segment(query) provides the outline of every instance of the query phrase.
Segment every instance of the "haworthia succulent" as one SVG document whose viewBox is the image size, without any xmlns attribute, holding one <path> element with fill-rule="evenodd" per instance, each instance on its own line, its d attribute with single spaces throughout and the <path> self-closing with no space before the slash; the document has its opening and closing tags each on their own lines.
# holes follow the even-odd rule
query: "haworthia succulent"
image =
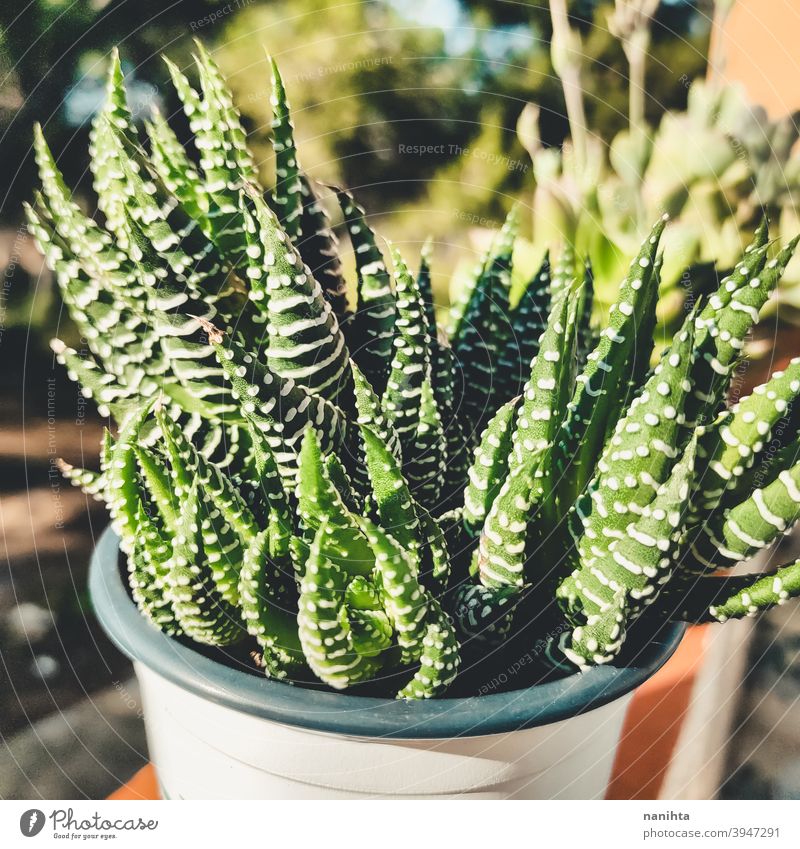
<svg viewBox="0 0 800 849">
<path fill-rule="evenodd" d="M 356 313 L 351 322 L 351 333 L 358 342 L 353 347 L 353 357 L 379 395 L 383 393 L 391 366 L 394 334 L 397 311 L 389 273 L 373 232 L 366 220 L 365 212 L 350 193 L 336 188 L 337 195 L 354 252 L 357 276 L 357 296 Z"/>
<path fill-rule="evenodd" d="M 195 58 L 206 105 L 205 112 L 207 118 L 217 119 L 217 124 L 212 128 L 224 133 L 225 144 L 221 149 L 229 155 L 224 164 L 232 177 L 241 176 L 253 182 L 256 175 L 254 162 L 246 143 L 246 135 L 233 102 L 231 93 L 217 65 L 200 40 L 194 39 L 197 50 Z M 218 159 L 215 164 L 218 168 L 223 165 Z M 213 129 L 207 125 L 206 130 Z"/>
<path fill-rule="evenodd" d="M 160 455 L 138 441 L 133 447 L 141 477 L 145 488 L 153 502 L 163 523 L 165 535 L 171 537 L 172 529 L 176 526 L 179 516 L 178 500 L 172 484 L 170 472 Z M 141 440 L 141 428 L 138 434 Z"/>
<path fill-rule="evenodd" d="M 159 338 L 161 347 L 180 386 L 173 389 L 169 384 L 164 385 L 164 391 L 180 403 L 185 408 L 209 418 L 224 415 L 232 416 L 235 411 L 225 393 L 223 373 L 215 361 L 213 352 L 207 345 L 202 323 L 219 317 L 214 306 L 193 295 L 171 281 L 166 263 L 156 255 L 146 236 L 135 221 L 128 219 L 127 228 L 131 257 L 143 277 L 150 285 L 147 295 L 148 307 L 154 328 Z"/>
<path fill-rule="evenodd" d="M 159 343 L 147 324 L 142 298 L 144 289 L 135 278 L 133 267 L 127 258 L 112 241 L 110 235 L 85 215 L 72 200 L 39 127 L 35 133 L 36 160 L 42 176 L 44 196 L 39 196 L 34 206 L 26 209 L 30 229 L 56 274 L 63 297 L 93 354 L 101 360 L 105 369 L 135 390 L 146 393 L 164 370 L 163 359 L 157 349 Z"/>
<path fill-rule="evenodd" d="M 468 643 L 474 641 L 481 643 L 497 644 L 511 632 L 515 603 L 519 596 L 516 588 L 509 586 L 494 588 L 471 584 L 464 584 L 456 590 L 453 605 L 453 613 L 459 634 L 463 634 Z"/>
<path fill-rule="evenodd" d="M 132 552 L 139 537 L 138 526 L 139 507 L 142 503 L 142 493 L 137 481 L 138 473 L 137 462 L 134 450 L 140 427 L 148 412 L 147 406 L 143 406 L 139 411 L 129 417 L 113 446 L 109 441 L 108 448 L 109 454 L 104 472 L 106 479 L 106 499 L 114 528 L 120 538 L 120 546 L 125 553 Z"/>
<path fill-rule="evenodd" d="M 443 424 L 430 377 L 426 377 L 421 388 L 419 418 L 412 443 L 404 455 L 404 468 L 407 479 L 417 500 L 433 505 L 437 505 L 442 491 L 443 478 L 446 465 L 446 444 Z"/>
<path fill-rule="evenodd" d="M 145 124 L 151 147 L 151 159 L 153 167 L 168 190 L 176 198 L 187 213 L 207 230 L 208 199 L 203 190 L 201 178 L 182 145 L 167 121 L 158 108 L 154 107 L 151 114 L 151 120 Z"/>
<path fill-rule="evenodd" d="M 409 552 L 403 549 L 394 538 L 368 519 L 360 519 L 360 524 L 372 550 L 375 558 L 374 577 L 382 604 L 394 631 L 400 652 L 399 662 L 404 665 L 419 660 L 423 649 L 422 645 L 426 630 L 425 621 L 430 610 L 431 599 L 419 582 L 416 558 Z"/>
<path fill-rule="evenodd" d="M 127 208 L 154 252 L 170 270 L 173 283 L 180 284 L 207 301 L 216 305 L 217 310 L 229 317 L 235 316 L 240 325 L 249 319 L 249 314 L 242 313 L 246 300 L 242 283 L 226 264 L 213 242 L 204 235 L 197 223 L 180 204 L 176 203 L 156 173 L 149 170 L 141 151 L 130 145 L 112 129 L 118 145 L 117 155 L 128 198 Z"/>
<path fill-rule="evenodd" d="M 159 529 L 151 519 L 140 500 L 137 509 L 136 520 L 137 534 L 129 558 L 129 582 L 133 599 L 144 615 L 166 634 L 177 636 L 183 631 L 177 621 L 168 592 L 168 581 L 172 550 L 170 542 L 164 539 Z"/>
<path fill-rule="evenodd" d="M 690 315 L 666 352 L 638 397 L 634 399 L 626 416 L 619 421 L 597 464 L 597 474 L 587 491 L 576 503 L 575 512 L 581 526 L 578 548 L 582 561 L 589 569 L 595 558 L 603 558 L 610 546 L 628 524 L 652 499 L 670 473 L 675 460 L 686 439 L 684 410 L 691 387 L 688 379 L 693 363 L 694 315 Z"/>
<path fill-rule="evenodd" d="M 105 487 L 105 478 L 102 473 L 82 468 L 75 467 L 60 458 L 57 462 L 57 466 L 60 473 L 75 486 L 81 489 L 95 500 L 103 500 Z"/>
<path fill-rule="evenodd" d="M 217 588 L 213 567 L 207 561 L 198 487 L 194 485 L 182 497 L 180 503 L 180 518 L 173 544 L 168 577 L 167 597 L 171 602 L 177 621 L 185 634 L 198 642 L 221 646 L 228 645 L 239 641 L 245 633 L 237 607 L 225 601 Z"/>
<path fill-rule="evenodd" d="M 749 496 L 758 488 L 762 488 L 775 480 L 780 472 L 793 466 L 800 458 L 800 444 L 796 441 L 791 441 L 784 445 L 776 435 L 759 457 L 757 462 L 741 475 L 737 480 L 735 488 L 731 489 L 726 492 L 718 509 L 723 510 L 729 509 Z M 793 431 L 792 436 L 796 437 L 797 432 Z M 779 428 L 775 427 L 775 434 Z"/>
<path fill-rule="evenodd" d="M 302 198 L 301 239 L 299 245 L 299 250 L 304 262 L 321 285 L 323 293 L 340 325 L 344 328 L 348 328 L 352 319 L 348 304 L 347 286 L 338 252 L 339 242 L 332 226 L 330 218 L 312 179 L 302 171 L 299 176 Z"/>
<path fill-rule="evenodd" d="M 372 568 L 373 558 L 369 545 L 360 528 L 357 517 L 348 509 L 344 499 L 332 480 L 315 431 L 309 426 L 304 433 L 299 463 L 297 489 L 298 513 L 307 542 L 311 542 L 319 527 L 325 525 L 328 529 L 328 535 L 343 559 L 335 562 L 344 573 L 354 576 L 369 574 Z M 328 558 L 335 556 L 329 551 Z"/>
<path fill-rule="evenodd" d="M 341 330 L 328 302 L 323 297 L 322 290 L 281 228 L 274 214 L 259 195 L 251 192 L 248 199 L 252 207 L 246 218 L 248 273 L 252 287 L 251 296 L 266 314 L 268 338 L 267 363 L 272 371 L 285 378 L 290 378 L 313 393 L 331 400 L 340 398 L 348 402 L 352 387 L 348 353 Z"/>
<path fill-rule="evenodd" d="M 156 406 L 156 416 L 173 472 L 172 476 L 176 483 L 185 476 L 186 481 L 197 481 L 203 492 L 213 504 L 225 525 L 229 525 L 238 537 L 242 545 L 247 545 L 258 532 L 255 518 L 239 492 L 228 478 L 214 464 L 207 461 L 186 438 L 182 431 L 163 408 Z M 181 496 L 181 484 L 175 494 L 179 500 Z"/>
<path fill-rule="evenodd" d="M 653 268 L 661 234 L 666 222 L 663 218 L 654 227 L 631 266 L 615 304 L 611 307 L 608 325 L 588 358 L 584 370 L 577 378 L 577 385 L 562 427 L 563 433 L 558 439 L 557 467 L 564 477 L 560 489 L 566 502 L 573 500 L 591 478 L 595 462 L 602 448 L 608 424 L 614 421 L 620 406 L 619 389 L 625 385 L 626 372 L 636 355 L 639 324 L 648 322 L 647 311 L 653 302 L 654 277 Z"/>
<path fill-rule="evenodd" d="M 335 689 L 342 689 L 373 677 L 381 666 L 381 659 L 359 654 L 354 645 L 348 618 L 342 615 L 345 593 L 349 581 L 341 565 L 348 556 L 339 549 L 335 532 L 326 522 L 322 522 L 316 531 L 302 577 L 298 607 L 298 631 L 304 655 L 312 671 L 323 681 Z"/>
<path fill-rule="evenodd" d="M 266 203 L 229 90 L 211 57 L 198 45 L 199 91 L 173 65 L 170 70 L 200 153 L 199 168 L 160 114 L 147 124 L 148 150 L 139 142 L 125 98 L 121 66 L 112 61 L 107 102 L 94 121 L 91 144 L 102 224 L 86 216 L 73 199 L 40 130 L 34 141 L 43 186 L 25 214 L 83 340 L 80 353 L 56 341 L 57 357 L 117 428 L 105 431 L 99 474 L 64 466 L 65 476 L 106 500 L 127 556 L 132 599 L 162 631 L 213 645 L 239 643 L 272 678 L 304 678 L 309 672 L 337 690 L 369 681 L 377 693 L 401 675 L 400 699 L 441 696 L 457 674 L 461 645 L 475 657 L 524 632 L 560 668 L 606 663 L 616 658 L 630 627 L 640 616 L 708 620 L 750 615 L 800 593 L 797 563 L 765 576 L 708 577 L 717 564 L 733 565 L 774 540 L 800 517 L 800 373 L 797 360 L 738 404 L 725 401 L 746 337 L 796 247 L 792 241 L 770 261 L 766 221 L 731 274 L 689 318 L 655 368 L 650 367 L 662 257 L 658 247 L 663 221 L 656 225 L 630 268 L 604 330 L 592 328 L 592 273 L 566 251 L 550 285 L 546 262 L 512 310 L 509 298 L 517 213 L 514 209 L 452 311 L 449 346 L 436 324 L 427 244 L 416 277 L 396 254 L 396 296 L 365 214 L 346 191 L 337 190 L 356 255 L 360 315 L 350 316 L 334 233 L 310 177 L 299 168 L 285 92 L 276 69 L 277 217 Z M 473 465 L 470 450 L 489 423 Z"/>
<path fill-rule="evenodd" d="M 371 485 L 371 497 L 376 505 L 381 527 L 392 535 L 402 547 L 412 555 L 418 572 L 429 572 L 436 581 L 446 582 L 449 571 L 449 559 L 446 543 L 441 529 L 427 510 L 419 505 L 413 498 L 398 462 L 387 446 L 368 425 L 361 428 L 368 473 Z"/>
<path fill-rule="evenodd" d="M 418 519 L 411 494 L 398 463 L 393 454 L 370 427 L 362 426 L 361 430 L 364 441 L 367 466 L 374 497 L 382 527 L 392 535 L 404 549 L 414 550 L 418 545 Z"/>
<path fill-rule="evenodd" d="M 653 340 L 658 321 L 657 311 L 658 297 L 664 255 L 660 252 L 655 259 L 650 290 L 650 299 L 642 305 L 641 319 L 637 328 L 638 342 L 629 365 L 629 375 L 624 384 L 624 388 L 620 393 L 619 407 L 609 419 L 607 426 L 607 437 L 612 432 L 617 417 L 640 391 L 651 370 L 651 362 L 654 350 Z M 592 331 L 592 339 L 596 345 L 597 331 Z"/>
<path fill-rule="evenodd" d="M 271 59 L 272 90 L 271 101 L 273 107 L 272 142 L 276 157 L 276 185 L 273 195 L 273 201 L 283 228 L 289 238 L 293 240 L 305 264 L 320 283 L 323 293 L 339 323 L 344 325 L 349 319 L 346 285 L 337 252 L 338 242 L 326 211 L 310 178 L 301 170 L 285 87 L 276 63 Z"/>
<path fill-rule="evenodd" d="M 127 102 L 121 65 L 117 49 L 112 52 L 106 87 L 106 99 L 103 107 L 93 119 L 90 140 L 91 168 L 94 178 L 94 186 L 98 199 L 98 207 L 105 217 L 107 227 L 115 236 L 120 246 L 124 249 L 127 243 L 127 234 L 123 226 L 125 201 L 124 176 L 120 169 L 116 154 L 117 146 L 113 139 L 114 131 L 134 140 L 136 136 L 133 120 Z"/>
<path fill-rule="evenodd" d="M 158 408 L 156 414 L 164 439 L 164 444 L 169 461 L 174 497 L 179 506 L 192 488 L 196 503 L 194 515 L 199 523 L 203 555 L 216 590 L 223 601 L 235 608 L 240 602 L 238 590 L 239 571 L 245 546 L 256 533 L 254 521 L 238 493 L 232 490 L 225 477 L 213 475 L 212 469 L 182 436 L 179 430 L 171 426 L 168 417 Z"/>
<path fill-rule="evenodd" d="M 59 363 L 67 368 L 70 379 L 81 383 L 81 392 L 84 397 L 94 399 L 102 416 L 113 414 L 116 419 L 123 419 L 130 409 L 136 393 L 127 389 L 115 376 L 106 373 L 91 356 L 80 356 L 77 351 L 68 347 L 60 340 L 51 340 L 51 346 Z"/>
<path fill-rule="evenodd" d="M 606 553 L 598 558 L 591 569 L 579 569 L 559 590 L 569 615 L 577 625 L 561 645 L 568 659 L 580 667 L 609 662 L 619 651 L 625 639 L 627 626 L 644 605 L 652 602 L 658 591 L 671 577 L 682 549 L 685 517 L 694 466 L 695 448 L 692 442 L 655 496 L 612 542 Z M 574 609 L 579 596 L 580 604 Z"/>
<path fill-rule="evenodd" d="M 255 637 L 262 650 L 262 664 L 268 676 L 280 679 L 287 678 L 304 667 L 305 661 L 296 626 L 296 611 L 285 610 L 283 598 L 274 592 L 274 587 L 283 583 L 285 575 L 284 564 L 275 562 L 272 555 L 273 546 L 270 539 L 270 529 L 266 529 L 252 538 L 244 553 L 239 579 L 238 589 L 241 600 L 242 617 L 249 633 Z"/>
<path fill-rule="evenodd" d="M 420 662 L 420 668 L 409 683 L 404 686 L 398 694 L 398 698 L 409 699 L 424 699 L 436 697 L 445 691 L 455 678 L 460 661 L 456 634 L 445 614 L 441 614 L 438 618 L 427 625 Z"/>
<path fill-rule="evenodd" d="M 274 59 L 270 59 L 271 81 L 272 90 L 270 100 L 273 109 L 272 128 L 272 144 L 276 160 L 276 186 L 272 197 L 283 231 L 297 245 L 301 232 L 303 201 L 299 174 L 300 172 L 289 105 L 283 81 Z"/>
<path fill-rule="evenodd" d="M 746 334 L 758 319 L 758 313 L 776 284 L 784 266 L 793 253 L 796 243 L 790 244 L 766 267 L 766 231 L 762 226 L 756 234 L 754 241 L 732 274 L 723 280 L 697 318 L 697 364 L 693 376 L 694 383 L 693 398 L 687 410 L 687 421 L 701 424 L 713 421 L 716 416 L 733 368 L 741 355 Z"/>
<path fill-rule="evenodd" d="M 207 198 L 208 211 L 205 217 L 209 234 L 219 248 L 234 266 L 240 263 L 246 247 L 243 232 L 243 222 L 239 201 L 239 196 L 243 183 L 255 181 L 256 176 L 251 157 L 247 150 L 243 131 L 229 94 L 221 79 L 219 72 L 207 53 L 203 52 L 196 58 L 203 96 L 193 89 L 184 74 L 172 63 L 166 60 L 176 92 L 181 100 L 194 137 L 194 143 L 200 154 L 200 166 L 203 173 L 203 191 Z"/>
<path fill-rule="evenodd" d="M 349 583 L 345 592 L 344 602 L 352 643 L 359 654 L 369 657 L 376 657 L 392 645 L 393 629 L 389 618 L 382 608 L 379 592 L 370 580 L 359 575 Z"/>
<path fill-rule="evenodd" d="M 458 335 L 453 341 L 453 350 L 463 372 L 464 388 L 462 415 L 467 423 L 479 433 L 490 416 L 489 399 L 497 386 L 496 361 L 511 331 L 509 320 L 512 255 L 518 228 L 518 210 L 515 206 L 508 216 L 496 239 L 484 269 L 474 288 L 460 324 Z"/>
<path fill-rule="evenodd" d="M 494 500 L 508 473 L 510 455 L 512 446 L 513 424 L 516 418 L 519 400 L 515 398 L 501 407 L 486 427 L 475 453 L 475 459 L 468 471 L 468 481 L 464 494 L 464 504 L 463 521 L 475 534 L 483 523 Z"/>
<path fill-rule="evenodd" d="M 800 559 L 764 575 L 736 576 L 735 581 L 739 588 L 730 587 L 728 579 L 712 578 L 700 578 L 700 582 L 713 585 L 706 590 L 714 599 L 705 610 L 694 613 L 694 621 L 717 621 L 722 622 L 732 619 L 753 616 L 760 612 L 785 603 L 790 598 L 800 594 Z"/>
<path fill-rule="evenodd" d="M 402 456 L 400 442 L 395 429 L 389 422 L 384 414 L 379 400 L 369 382 L 355 363 L 351 363 L 351 368 L 353 375 L 356 404 L 357 420 L 358 425 L 367 425 L 389 450 L 398 462 L 402 462 Z"/>
<path fill-rule="evenodd" d="M 524 464 L 527 457 L 551 445 L 562 422 L 566 395 L 571 390 L 575 353 L 575 337 L 570 308 L 573 304 L 573 293 L 567 288 L 556 298 L 545 330 L 541 337 L 538 351 L 530 366 L 529 374 L 523 389 L 522 401 L 519 406 L 512 434 L 513 450 L 509 463 L 512 469 Z"/>
<path fill-rule="evenodd" d="M 509 400 L 522 392 L 523 386 L 529 373 L 531 361 L 538 351 L 540 338 L 547 325 L 547 318 L 550 307 L 550 272 L 549 255 L 546 254 L 538 271 L 527 285 L 516 306 L 512 309 L 510 319 L 510 331 L 505 346 L 497 358 L 498 374 L 501 384 L 498 388 L 497 398 L 501 403 Z"/>
<path fill-rule="evenodd" d="M 282 378 L 277 374 L 266 370 L 232 338 L 227 340 L 213 325 L 206 323 L 204 327 L 211 347 L 231 384 L 231 394 L 238 403 L 242 415 L 253 427 L 265 435 L 267 443 L 273 450 L 274 456 L 282 475 L 290 480 L 296 473 L 299 442 L 307 423 L 313 424 L 320 437 L 323 448 L 333 447 L 337 449 L 343 446 L 346 438 L 344 416 L 338 408 L 320 396 L 311 394 L 291 380 Z"/>
<path fill-rule="evenodd" d="M 399 252 L 392 249 L 395 272 L 397 314 L 392 363 L 382 403 L 386 416 L 394 426 L 400 440 L 405 462 L 409 461 L 419 423 L 423 385 L 430 372 L 430 351 L 424 313 L 424 306 L 415 280 Z"/>
<path fill-rule="evenodd" d="M 788 530 L 800 516 L 800 462 L 787 469 L 783 469 L 771 483 L 754 491 L 749 497 L 722 513 L 712 514 L 693 537 L 690 553 L 701 568 L 714 569 L 721 565 L 731 566 L 752 556 Z"/>
<path fill-rule="evenodd" d="M 536 479 L 540 469 L 544 452 L 534 452 L 531 457 L 508 474 L 491 506 L 481 532 L 476 555 L 477 570 L 482 584 L 490 588 L 512 587 L 518 590 L 522 589 L 526 582 L 525 568 L 527 564 L 528 542 L 531 535 L 531 523 L 534 503 L 538 496 Z"/>
<path fill-rule="evenodd" d="M 773 428 L 787 413 L 789 407 L 800 395 L 800 358 L 794 358 L 784 371 L 774 373 L 769 382 L 756 387 L 751 395 L 737 403 L 714 423 L 708 426 L 700 439 L 698 447 L 703 467 L 702 477 L 699 481 L 699 490 L 694 494 L 690 516 L 694 518 L 704 517 L 716 508 L 729 490 L 736 490 L 739 478 L 758 459 L 764 448 L 770 441 Z"/>
<path fill-rule="evenodd" d="M 272 530 L 271 543 L 273 547 L 278 543 L 278 538 L 283 538 L 287 544 L 291 535 L 292 519 L 288 493 L 282 484 L 280 472 L 273 450 L 264 432 L 249 422 L 247 430 L 250 443 L 250 455 L 243 478 L 239 483 L 243 498 L 253 512 L 256 522 L 268 524 Z M 283 533 L 279 533 L 279 528 L 283 528 Z"/>
</svg>

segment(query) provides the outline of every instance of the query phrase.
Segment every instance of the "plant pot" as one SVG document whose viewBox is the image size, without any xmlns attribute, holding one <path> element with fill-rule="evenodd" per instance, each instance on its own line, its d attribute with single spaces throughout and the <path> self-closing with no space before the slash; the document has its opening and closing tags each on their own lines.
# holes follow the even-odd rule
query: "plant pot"
<svg viewBox="0 0 800 849">
<path fill-rule="evenodd" d="M 602 798 L 605 794 L 626 710 L 634 690 L 666 662 L 681 640 L 683 625 L 664 626 L 623 668 L 609 665 L 523 689 L 471 697 L 412 702 L 350 695 L 293 686 L 225 665 L 160 632 L 142 617 L 130 597 L 120 569 L 118 539 L 109 528 L 100 538 L 90 566 L 90 592 L 98 619 L 115 644 L 132 660 L 141 686 L 148 742 L 164 798 L 264 799 L 425 798 Z"/>
</svg>

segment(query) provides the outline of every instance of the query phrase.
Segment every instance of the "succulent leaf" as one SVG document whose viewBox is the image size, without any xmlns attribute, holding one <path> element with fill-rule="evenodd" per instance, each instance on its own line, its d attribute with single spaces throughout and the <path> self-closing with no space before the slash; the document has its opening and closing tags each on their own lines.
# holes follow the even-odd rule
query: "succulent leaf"
<svg viewBox="0 0 800 849">
<path fill-rule="evenodd" d="M 425 321 L 424 306 L 415 280 L 399 252 L 393 248 L 395 274 L 397 317 L 395 324 L 394 353 L 391 363 L 391 369 L 382 401 L 384 412 L 392 423 L 400 439 L 404 460 L 408 463 L 412 452 L 419 422 L 423 385 L 430 372 L 430 351 Z"/>
<path fill-rule="evenodd" d="M 484 423 L 492 416 L 489 401 L 498 384 L 496 369 L 497 358 L 511 332 L 509 320 L 512 256 L 514 243 L 518 230 L 518 208 L 514 206 L 498 234 L 486 264 L 472 292 L 459 325 L 458 335 L 453 340 L 453 351 L 463 373 L 464 391 L 461 414 L 471 430 L 481 433 Z"/>
<path fill-rule="evenodd" d="M 381 667 L 381 659 L 361 655 L 355 648 L 347 615 L 342 615 L 346 590 L 350 580 L 340 564 L 347 558 L 339 548 L 337 534 L 324 520 L 316 531 L 304 569 L 300 591 L 298 620 L 299 636 L 304 654 L 310 668 L 320 679 L 335 689 L 342 689 L 373 677 Z"/>
<path fill-rule="evenodd" d="M 704 597 L 704 609 L 697 611 L 684 611 L 680 616 L 694 622 L 707 621 L 725 622 L 726 620 L 753 616 L 758 613 L 783 604 L 788 600 L 800 596 L 800 559 L 763 575 L 742 575 L 731 578 L 720 578 L 710 577 L 697 579 Z"/>
<path fill-rule="evenodd" d="M 170 601 L 179 625 L 185 634 L 198 642 L 219 646 L 229 645 L 239 641 L 244 635 L 239 609 L 224 599 L 218 588 L 216 570 L 209 562 L 206 553 L 205 540 L 198 488 L 195 483 L 180 499 L 180 518 L 174 539 L 167 581 L 167 597 Z"/>
<path fill-rule="evenodd" d="M 436 697 L 446 690 L 455 678 L 460 661 L 457 637 L 451 623 L 446 614 L 440 612 L 436 619 L 427 625 L 420 662 L 420 667 L 410 682 L 399 691 L 397 697 L 403 699 L 424 699 Z"/>
<path fill-rule="evenodd" d="M 352 386 L 347 347 L 337 321 L 317 282 L 303 262 L 297 250 L 289 241 L 274 215 L 258 193 L 249 192 L 249 204 L 251 209 L 246 218 L 248 273 L 252 287 L 251 296 L 266 315 L 268 336 L 267 364 L 272 371 L 285 378 L 290 378 L 311 392 L 333 401 L 340 398 L 349 402 Z"/>
<path fill-rule="evenodd" d="M 513 426 L 519 405 L 519 399 L 513 399 L 502 406 L 489 423 L 483 433 L 472 464 L 468 471 L 468 482 L 464 494 L 463 522 L 474 534 L 483 523 L 495 498 L 507 476 L 512 445 Z"/>
<path fill-rule="evenodd" d="M 593 568 L 579 568 L 559 589 L 559 596 L 564 599 L 568 615 L 577 625 L 561 644 L 567 658 L 581 668 L 612 661 L 625 641 L 627 627 L 644 605 L 652 603 L 659 589 L 670 580 L 683 550 L 686 511 L 694 468 L 695 444 L 691 443 L 654 498 L 611 544 L 606 553 L 593 562 Z M 579 598 L 579 610 L 574 609 Z"/>
<path fill-rule="evenodd" d="M 703 470 L 699 491 L 693 494 L 691 517 L 696 520 L 711 513 L 730 490 L 736 491 L 739 479 L 760 457 L 765 445 L 770 444 L 773 429 L 786 416 L 789 405 L 795 402 L 800 394 L 800 358 L 794 358 L 784 371 L 774 373 L 769 382 L 756 387 L 751 395 L 741 400 L 723 414 L 711 425 L 705 428 L 698 445 L 699 454 L 702 459 Z"/>
<path fill-rule="evenodd" d="M 144 125 L 150 142 L 152 166 L 168 190 L 177 200 L 190 217 L 199 223 L 207 231 L 208 200 L 204 192 L 200 176 L 187 154 L 185 149 L 160 111 L 154 107 L 151 114 L 151 120 Z"/>
<path fill-rule="evenodd" d="M 252 538 L 245 550 L 239 575 L 238 589 L 241 600 L 241 613 L 248 632 L 256 638 L 263 652 L 262 661 L 266 674 L 271 678 L 284 679 L 303 668 L 305 661 L 297 630 L 296 612 L 285 609 L 283 598 L 274 591 L 276 584 L 280 586 L 285 582 L 286 563 L 274 560 L 274 545 L 270 539 L 271 529 L 267 528 Z"/>
<path fill-rule="evenodd" d="M 324 296 L 328 302 L 341 327 L 346 330 L 352 320 L 352 314 L 348 307 L 347 284 L 343 274 L 341 261 L 339 257 L 339 242 L 331 224 L 330 217 L 311 178 L 302 171 L 299 176 L 303 201 L 301 225 L 302 238 L 299 245 L 299 250 L 304 262 L 309 268 L 313 276 L 320 282 Z"/>
<path fill-rule="evenodd" d="M 530 365 L 539 348 L 539 340 L 547 325 L 547 319 L 550 309 L 550 270 L 549 255 L 546 254 L 538 271 L 527 285 L 516 306 L 512 309 L 510 319 L 510 332 L 505 346 L 497 358 L 498 376 L 503 385 L 498 387 L 497 400 L 503 403 L 520 394 L 530 370 Z"/>
<path fill-rule="evenodd" d="M 289 105 L 283 81 L 274 59 L 270 59 L 272 93 L 270 98 L 273 109 L 272 128 L 272 144 L 276 159 L 276 185 L 272 197 L 284 233 L 297 245 L 301 233 L 303 201 L 299 174 L 300 172 Z"/>
<path fill-rule="evenodd" d="M 691 553 L 701 568 L 715 570 L 719 565 L 728 567 L 748 559 L 787 531 L 800 516 L 800 462 L 781 470 L 775 479 L 764 487 L 757 488 L 749 497 L 729 509 L 711 515 L 692 540 Z"/>
<path fill-rule="evenodd" d="M 589 569 L 595 558 L 603 558 L 613 542 L 635 516 L 648 505 L 670 474 L 681 449 L 687 438 L 684 411 L 691 388 L 688 378 L 693 364 L 694 314 L 688 318 L 642 390 L 632 403 L 626 416 L 620 419 L 597 465 L 597 475 L 584 494 L 577 501 L 574 512 L 582 527 L 578 541 L 578 554 Z"/>
<path fill-rule="evenodd" d="M 573 501 L 591 478 L 594 464 L 602 449 L 608 424 L 615 421 L 624 399 L 619 397 L 621 388 L 637 357 L 639 326 L 648 323 L 648 311 L 654 303 L 657 280 L 653 271 L 659 240 L 666 222 L 663 218 L 655 226 L 643 244 L 622 285 L 617 302 L 611 308 L 608 325 L 590 354 L 583 372 L 577 376 L 577 385 L 562 426 L 563 433 L 557 440 L 558 451 L 556 461 L 559 473 L 563 476 L 560 489 L 565 504 Z"/>
<path fill-rule="evenodd" d="M 353 347 L 353 357 L 379 396 L 383 394 L 391 367 L 394 335 L 398 311 L 391 285 L 391 279 L 374 233 L 367 222 L 365 212 L 350 193 L 337 188 L 336 192 L 354 252 L 357 275 L 357 295 L 356 314 L 351 320 L 351 334 L 358 344 Z"/>
</svg>

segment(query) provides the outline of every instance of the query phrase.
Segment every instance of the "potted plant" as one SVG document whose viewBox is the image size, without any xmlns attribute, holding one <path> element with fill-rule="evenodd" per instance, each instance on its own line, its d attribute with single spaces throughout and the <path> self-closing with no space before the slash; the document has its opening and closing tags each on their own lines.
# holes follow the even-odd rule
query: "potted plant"
<svg viewBox="0 0 800 849">
<path fill-rule="evenodd" d="M 696 304 L 652 369 L 663 219 L 656 223 L 630 267 L 603 328 L 592 323 L 592 268 L 566 250 L 551 271 L 547 260 L 513 306 L 509 294 L 518 212 L 513 209 L 444 333 L 437 328 L 430 288 L 430 250 L 425 249 L 417 275 L 393 249 L 393 281 L 365 214 L 348 192 L 335 188 L 356 257 L 357 309 L 349 311 L 335 237 L 313 183 L 298 164 L 284 88 L 273 64 L 274 141 L 278 183 L 270 194 L 259 187 L 234 105 L 214 61 L 198 46 L 199 92 L 173 64 L 169 67 L 195 136 L 197 167 L 158 114 L 148 126 L 149 154 L 133 129 L 118 61 L 112 63 L 107 104 L 92 126 L 92 168 L 104 227 L 84 215 L 72 200 L 40 131 L 35 140 L 43 190 L 27 210 L 29 225 L 54 272 L 90 354 L 53 343 L 60 361 L 117 426 L 103 438 L 100 473 L 63 466 L 66 476 L 108 504 L 114 528 L 99 543 L 91 573 L 92 597 L 101 623 L 134 662 L 142 685 L 151 750 L 166 797 L 345 797 L 364 796 L 598 797 L 604 793 L 627 700 L 675 649 L 685 621 L 723 620 L 756 613 L 800 592 L 800 564 L 790 564 L 767 576 L 715 577 L 712 572 L 747 559 L 786 531 L 800 515 L 800 463 L 796 463 L 800 359 L 733 407 L 724 400 L 745 340 L 798 241 L 772 255 L 765 221 L 741 260 L 708 301 Z"/>
</svg>

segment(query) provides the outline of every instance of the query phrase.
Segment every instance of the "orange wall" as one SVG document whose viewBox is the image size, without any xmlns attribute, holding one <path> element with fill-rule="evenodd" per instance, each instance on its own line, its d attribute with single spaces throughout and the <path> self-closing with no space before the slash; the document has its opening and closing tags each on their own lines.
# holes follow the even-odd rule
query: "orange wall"
<svg viewBox="0 0 800 849">
<path fill-rule="evenodd" d="M 736 0 L 719 42 L 714 47 L 721 46 L 724 65 L 721 69 L 711 69 L 725 81 L 743 83 L 751 102 L 763 105 L 774 119 L 800 108 L 800 0 Z M 721 33 L 715 32 L 712 38 L 719 39 Z"/>
</svg>

